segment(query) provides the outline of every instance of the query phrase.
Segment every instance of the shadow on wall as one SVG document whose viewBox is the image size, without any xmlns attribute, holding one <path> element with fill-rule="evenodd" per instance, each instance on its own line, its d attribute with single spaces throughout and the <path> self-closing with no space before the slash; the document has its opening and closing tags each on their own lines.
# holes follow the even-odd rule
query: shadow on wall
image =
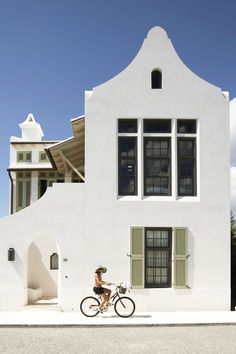
<svg viewBox="0 0 236 354">
<path fill-rule="evenodd" d="M 42 289 L 42 297 L 57 297 L 58 281 L 58 270 L 50 270 L 50 254 L 51 250 L 46 247 L 44 250 L 40 250 L 36 243 L 33 241 L 29 248 L 28 253 L 28 259 L 27 272 L 28 270 L 27 284 L 28 288 L 34 289 L 38 288 Z M 55 246 L 54 251 L 55 251 Z"/>
<path fill-rule="evenodd" d="M 20 278 L 23 279 L 23 262 L 18 253 L 16 251 L 15 254 L 15 261 L 10 263 L 12 264 L 12 265 L 15 269 Z"/>
</svg>

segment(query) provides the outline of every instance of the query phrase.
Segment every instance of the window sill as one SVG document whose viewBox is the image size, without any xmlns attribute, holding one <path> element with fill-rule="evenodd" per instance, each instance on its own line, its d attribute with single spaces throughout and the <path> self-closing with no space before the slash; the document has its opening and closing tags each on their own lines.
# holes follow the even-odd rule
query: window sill
<svg viewBox="0 0 236 354">
<path fill-rule="evenodd" d="M 172 196 L 145 196 L 141 199 L 146 202 L 153 201 L 158 201 L 163 202 L 161 201 L 166 202 L 175 201 L 174 197 Z"/>
<path fill-rule="evenodd" d="M 141 201 L 141 198 L 140 197 L 136 195 L 137 196 L 119 196 L 116 198 L 120 201 Z"/>
<path fill-rule="evenodd" d="M 117 199 L 119 201 L 132 201 L 151 202 L 181 202 L 200 202 L 200 200 L 199 196 L 191 196 L 177 197 L 176 200 L 174 196 L 143 196 L 142 198 L 139 196 L 118 196 Z"/>
<path fill-rule="evenodd" d="M 177 197 L 176 201 L 179 202 L 200 202 L 200 197 L 198 196 L 186 196 L 180 197 L 181 196 Z"/>
</svg>

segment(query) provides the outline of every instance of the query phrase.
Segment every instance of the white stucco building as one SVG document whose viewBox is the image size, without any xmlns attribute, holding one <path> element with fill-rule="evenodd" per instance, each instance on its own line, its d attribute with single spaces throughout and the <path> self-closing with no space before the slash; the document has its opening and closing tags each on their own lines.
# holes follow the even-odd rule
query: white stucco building
<svg viewBox="0 0 236 354">
<path fill-rule="evenodd" d="M 94 270 L 100 263 L 108 267 L 107 279 L 116 282 L 126 281 L 132 284 L 132 296 L 139 311 L 202 310 L 230 310 L 230 172 L 229 101 L 227 93 L 196 76 L 181 62 L 164 30 L 156 26 L 148 34 L 137 56 L 127 68 L 109 81 L 85 93 L 85 115 L 72 120 L 73 137 L 60 142 L 43 142 L 41 128 L 31 114 L 21 126 L 22 138 L 11 138 L 11 158 L 9 170 L 11 178 L 11 210 L 14 214 L 0 221 L 0 274 L 1 278 L 0 309 L 18 309 L 37 296 L 57 297 L 62 310 L 77 310 L 83 297 L 92 293 Z M 38 289 L 36 294 L 28 289 Z"/>
</svg>

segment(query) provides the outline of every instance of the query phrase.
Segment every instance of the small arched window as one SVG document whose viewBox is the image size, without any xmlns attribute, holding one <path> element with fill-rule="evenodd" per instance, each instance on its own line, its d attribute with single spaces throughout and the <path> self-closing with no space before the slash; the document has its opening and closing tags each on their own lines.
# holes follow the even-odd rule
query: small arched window
<svg viewBox="0 0 236 354">
<path fill-rule="evenodd" d="M 151 76 L 151 81 L 152 89 L 162 89 L 162 74 L 160 70 L 159 70 L 156 69 L 152 71 Z"/>
<path fill-rule="evenodd" d="M 57 253 L 53 253 L 50 257 L 50 269 L 54 270 L 58 270 L 58 255 Z"/>
</svg>

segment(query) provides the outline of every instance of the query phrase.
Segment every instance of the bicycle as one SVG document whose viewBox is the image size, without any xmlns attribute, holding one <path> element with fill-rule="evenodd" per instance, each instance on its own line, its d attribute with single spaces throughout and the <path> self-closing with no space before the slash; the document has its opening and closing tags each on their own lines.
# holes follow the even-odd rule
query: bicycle
<svg viewBox="0 0 236 354">
<path fill-rule="evenodd" d="M 83 314 L 87 317 L 94 317 L 100 313 L 106 312 L 110 307 L 114 306 L 115 313 L 119 316 L 125 318 L 132 316 L 135 310 L 135 303 L 131 298 L 127 296 L 123 296 L 126 293 L 127 289 L 121 285 L 116 285 L 116 289 L 114 294 L 110 298 L 108 305 L 100 307 L 102 300 L 101 294 L 97 296 L 99 297 L 91 296 L 85 297 L 80 304 L 80 309 Z"/>
</svg>

